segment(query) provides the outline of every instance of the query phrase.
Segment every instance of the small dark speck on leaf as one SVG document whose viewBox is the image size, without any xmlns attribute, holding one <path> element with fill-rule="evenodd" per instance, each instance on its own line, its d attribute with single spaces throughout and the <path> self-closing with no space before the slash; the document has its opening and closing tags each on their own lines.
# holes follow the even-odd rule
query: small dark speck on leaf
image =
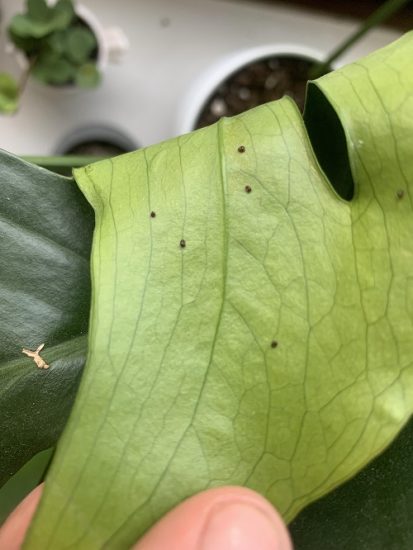
<svg viewBox="0 0 413 550">
<path fill-rule="evenodd" d="M 244 153 L 246 149 L 245 146 L 241 145 L 238 148 L 238 152 L 240 153 Z"/>
<path fill-rule="evenodd" d="M 406 192 L 402 189 L 399 189 L 396 194 L 397 198 L 400 200 L 404 197 L 405 193 Z"/>
<path fill-rule="evenodd" d="M 150 214 L 151 219 L 152 218 L 155 218 L 156 216 L 156 214 L 153 210 Z"/>
<path fill-rule="evenodd" d="M 245 188 L 245 192 L 249 194 L 250 192 L 251 194 L 252 188 L 248 185 L 246 185 Z"/>
<path fill-rule="evenodd" d="M 183 238 L 180 242 L 180 246 L 181 248 L 185 248 L 186 246 L 186 242 Z"/>
<path fill-rule="evenodd" d="M 271 343 L 271 348 L 275 349 L 276 348 L 278 347 L 278 342 L 274 340 Z"/>
</svg>

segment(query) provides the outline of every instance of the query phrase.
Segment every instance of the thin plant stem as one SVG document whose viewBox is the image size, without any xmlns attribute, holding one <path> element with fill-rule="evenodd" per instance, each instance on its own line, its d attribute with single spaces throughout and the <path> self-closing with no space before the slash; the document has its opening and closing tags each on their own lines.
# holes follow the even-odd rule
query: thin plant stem
<svg viewBox="0 0 413 550">
<path fill-rule="evenodd" d="M 22 158 L 28 162 L 47 168 L 75 168 L 84 166 L 103 159 L 108 157 L 102 156 L 93 156 L 71 155 L 64 155 L 60 156 L 22 156 Z"/>
<path fill-rule="evenodd" d="M 20 78 L 19 87 L 18 85 L 19 95 L 19 101 L 23 94 L 27 85 L 31 72 L 37 60 L 37 56 L 33 56 L 35 57 L 29 59 L 27 68 L 24 70 Z"/>
<path fill-rule="evenodd" d="M 326 60 L 315 65 L 310 71 L 310 79 L 318 78 L 330 70 L 331 64 L 370 30 L 382 23 L 407 4 L 408 4 L 410 0 L 387 0 L 364 21 L 356 30 L 356 31 L 347 38 L 334 50 L 332 52 Z"/>
<path fill-rule="evenodd" d="M 19 89 L 19 95 L 20 97 L 23 93 L 26 87 L 30 74 L 31 70 L 31 66 L 29 65 L 23 72 L 20 78 L 18 89 Z"/>
</svg>

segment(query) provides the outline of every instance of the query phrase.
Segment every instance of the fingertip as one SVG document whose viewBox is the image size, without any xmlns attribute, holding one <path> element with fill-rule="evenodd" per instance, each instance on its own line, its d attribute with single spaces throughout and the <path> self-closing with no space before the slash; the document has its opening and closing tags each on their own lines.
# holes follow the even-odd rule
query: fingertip
<svg viewBox="0 0 413 550">
<path fill-rule="evenodd" d="M 158 550 L 163 547 L 172 550 L 291 550 L 292 546 L 287 528 L 280 516 L 267 500 L 252 490 L 240 487 L 224 487 L 208 490 L 186 500 L 166 515 L 139 541 L 133 550 Z"/>
<path fill-rule="evenodd" d="M 9 550 L 19 550 L 24 540 L 28 528 L 40 500 L 43 489 L 43 484 L 41 484 L 30 493 L 25 498 L 10 515 L 0 529 L 0 549 Z"/>
<path fill-rule="evenodd" d="M 161 519 L 135 546 L 133 550 L 158 550 L 162 548 L 174 550 L 293 550 L 288 532 L 281 517 L 267 500 L 254 491 L 240 487 L 224 487 L 205 491 L 186 500 Z M 40 485 L 26 497 L 7 519 L 0 531 L 0 549 L 19 550 L 21 546 L 42 494 L 44 485 Z"/>
</svg>

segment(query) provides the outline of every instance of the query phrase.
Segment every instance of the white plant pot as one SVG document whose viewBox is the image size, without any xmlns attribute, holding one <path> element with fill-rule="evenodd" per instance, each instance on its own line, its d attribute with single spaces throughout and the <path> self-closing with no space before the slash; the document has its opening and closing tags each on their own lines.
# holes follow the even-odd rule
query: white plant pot
<svg viewBox="0 0 413 550">
<path fill-rule="evenodd" d="M 0 146 L 18 154 L 54 154 L 61 143 L 85 128 L 109 128 L 129 138 L 137 146 L 146 146 L 191 130 L 203 105 L 216 86 L 229 75 L 250 61 L 271 55 L 291 54 L 319 60 L 324 59 L 333 48 L 353 31 L 358 22 L 343 17 L 325 16 L 310 10 L 293 8 L 290 3 L 263 3 L 251 0 L 237 1 L 215 0 L 80 0 L 81 4 L 98 17 L 98 25 L 90 21 L 102 45 L 105 76 L 100 87 L 92 92 L 62 93 L 60 89 L 36 85 L 31 78 L 18 111 L 14 117 L 0 117 Z M 341 59 L 341 63 L 349 62 L 387 44 L 399 36 L 398 32 L 382 28 L 373 30 Z M 127 54 L 121 40 L 119 49 L 125 53 L 119 66 L 109 62 L 119 48 L 119 40 L 112 41 L 113 35 L 105 26 L 120 25 L 131 41 Z M 14 13 L 22 10 L 23 0 L 1 0 L 4 15 L 3 26 Z M 14 59 L 0 59 L 2 70 L 13 71 Z M 0 54 L 4 48 L 5 32 L 0 35 Z"/>
<path fill-rule="evenodd" d="M 102 73 L 109 62 L 120 62 L 122 57 L 128 50 L 130 46 L 128 38 L 122 29 L 116 26 L 107 27 L 103 27 L 99 20 L 91 10 L 84 5 L 77 3 L 75 7 L 76 13 L 91 29 L 97 38 L 98 48 L 98 55 L 97 66 Z"/>
<path fill-rule="evenodd" d="M 208 101 L 216 89 L 232 75 L 244 67 L 252 63 L 269 57 L 286 56 L 301 58 L 310 61 L 319 61 L 323 60 L 325 56 L 322 51 L 305 47 L 301 47 L 295 44 L 270 44 L 234 52 L 232 55 L 228 55 L 219 60 L 217 63 L 205 69 L 203 73 L 192 85 L 183 99 L 178 112 L 178 133 L 187 133 L 191 131 L 195 128 L 200 115 Z"/>
</svg>

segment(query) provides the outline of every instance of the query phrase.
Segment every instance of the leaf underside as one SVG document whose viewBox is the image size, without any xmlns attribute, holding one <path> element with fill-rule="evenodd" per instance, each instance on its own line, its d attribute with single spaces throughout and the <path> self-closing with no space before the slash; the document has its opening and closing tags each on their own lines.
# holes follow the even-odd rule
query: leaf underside
<svg viewBox="0 0 413 550">
<path fill-rule="evenodd" d="M 33 166 L 0 150 L 0 304 L 0 486 L 37 452 L 55 445 L 63 429 L 76 394 L 86 353 L 86 338 L 90 301 L 89 258 L 93 225 L 93 212 L 72 180 Z M 51 365 L 49 370 L 38 369 L 33 360 L 22 354 L 22 347 L 34 350 L 42 343 L 46 344 L 41 356 Z"/>
<path fill-rule="evenodd" d="M 287 98 L 182 137 L 74 172 L 77 182 L 97 213 L 92 255 L 92 306 L 87 367 L 76 403 L 49 474 L 44 496 L 24 548 L 127 548 L 157 519 L 180 500 L 202 489 L 225 484 L 247 485 L 268 497 L 289 521 L 305 506 L 350 477 L 388 445 L 411 416 L 413 400 L 413 245 L 412 241 L 413 121 L 412 33 L 396 43 L 313 84 L 331 104 L 343 126 L 355 190 L 351 202 L 341 199 L 324 175 L 316 159 L 299 112 Z"/>
</svg>

